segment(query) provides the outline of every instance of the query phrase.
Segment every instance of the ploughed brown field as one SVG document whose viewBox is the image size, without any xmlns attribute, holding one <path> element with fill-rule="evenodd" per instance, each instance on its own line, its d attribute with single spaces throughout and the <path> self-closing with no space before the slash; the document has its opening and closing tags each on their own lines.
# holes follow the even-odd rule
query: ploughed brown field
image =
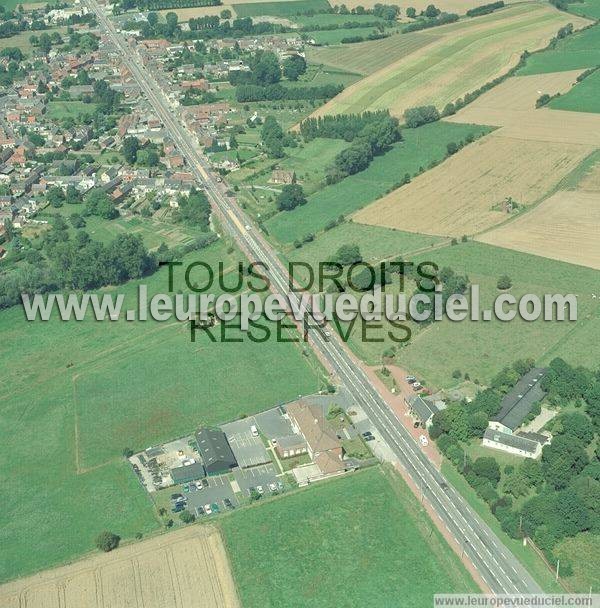
<svg viewBox="0 0 600 608">
<path fill-rule="evenodd" d="M 109 554 L 99 554 L 81 561 L 0 586 L 0 607 L 5 608 L 239 608 L 239 602 L 220 534 L 213 528 L 195 525 L 181 530 L 117 549 Z"/>
</svg>

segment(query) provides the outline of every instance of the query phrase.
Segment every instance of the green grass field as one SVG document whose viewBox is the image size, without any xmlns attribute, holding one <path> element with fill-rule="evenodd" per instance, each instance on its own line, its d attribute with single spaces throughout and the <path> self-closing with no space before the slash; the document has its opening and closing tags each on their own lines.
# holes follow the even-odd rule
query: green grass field
<svg viewBox="0 0 600 608">
<path fill-rule="evenodd" d="M 141 236 L 146 246 L 151 249 L 155 249 L 163 243 L 173 246 L 188 242 L 202 234 L 199 229 L 179 224 L 175 224 L 150 218 L 145 218 L 141 216 L 127 217 L 122 217 L 111 220 L 106 220 L 96 216 L 89 216 L 84 218 L 86 222 L 85 230 L 91 238 L 107 244 L 120 234 L 136 234 Z M 70 226 L 69 216 L 74 213 L 82 213 L 82 205 L 70 205 L 66 204 L 59 208 L 47 207 L 40 215 L 40 219 L 47 219 L 55 215 L 62 215 Z M 70 232 L 74 235 L 75 229 L 71 227 Z M 38 232 L 38 229 L 34 228 L 30 232 Z"/>
<path fill-rule="evenodd" d="M 560 110 L 566 110 L 597 113 L 600 112 L 600 70 L 598 70 L 590 75 L 581 82 L 577 84 L 569 91 L 565 95 L 555 98 L 548 104 L 550 108 Z"/>
<path fill-rule="evenodd" d="M 409 344 L 398 352 L 398 361 L 408 369 L 419 374 L 428 382 L 443 388 L 457 384 L 451 376 L 453 370 L 458 369 L 483 383 L 488 383 L 494 374 L 518 358 L 534 357 L 541 365 L 558 356 L 575 365 L 585 365 L 596 369 L 600 353 L 600 307 L 590 294 L 596 293 L 600 274 L 594 270 L 557 261 L 473 242 L 447 247 L 416 256 L 413 261 L 434 260 L 440 267 L 449 266 L 459 273 L 468 275 L 470 282 L 481 285 L 481 307 L 488 308 L 497 294 L 496 280 L 505 273 L 514 281 L 511 293 L 517 297 L 526 293 L 538 294 L 571 293 L 578 295 L 578 322 L 526 322 L 521 320 L 453 323 L 446 320 L 432 324 L 415 336 Z"/>
<path fill-rule="evenodd" d="M 93 115 L 97 104 L 90 103 L 86 103 L 79 101 L 52 101 L 48 103 L 47 113 L 46 115 L 49 120 L 61 120 L 67 118 L 72 118 L 78 122 L 84 115 Z"/>
<path fill-rule="evenodd" d="M 449 142 L 462 140 L 469 134 L 478 135 L 489 132 L 489 127 L 438 122 L 415 129 L 403 129 L 404 141 L 394 145 L 392 149 L 383 155 L 375 158 L 366 170 L 349 177 L 334 185 L 327 187 L 310 197 L 307 204 L 292 211 L 279 213 L 265 223 L 269 233 L 282 243 L 290 243 L 310 233 L 315 233 L 323 229 L 328 222 L 342 214 L 349 214 L 372 202 L 384 194 L 402 179 L 406 173 L 413 176 L 422 168 L 426 169 L 432 162 L 442 160 L 446 154 L 446 147 Z"/>
<path fill-rule="evenodd" d="M 334 13 L 322 13 L 315 15 L 296 15 L 291 20 L 301 26 L 306 27 L 320 26 L 321 27 L 333 25 L 337 25 L 341 27 L 348 23 L 359 24 L 387 23 L 383 19 L 369 14 L 360 15 L 348 14 L 347 15 Z"/>
<path fill-rule="evenodd" d="M 221 521 L 221 525 L 241 600 L 245 608 L 285 606 L 289 608 L 356 606 L 408 606 L 418 608 L 431 606 L 434 592 L 477 592 L 476 585 L 406 485 L 395 473 L 378 467 L 327 482 L 323 482 L 271 502 L 235 513 Z"/>
<path fill-rule="evenodd" d="M 392 61 L 399 59 L 437 40 L 438 36 L 428 33 L 415 32 L 407 34 L 394 35 L 379 41 L 371 41 L 334 48 L 309 49 L 308 56 L 311 63 L 328 65 L 340 69 L 367 75 L 387 65 Z"/>
<path fill-rule="evenodd" d="M 590 68 L 600 65 L 600 25 L 596 25 L 559 41 L 554 49 L 549 50 L 534 54 L 528 58 L 526 64 L 517 74 L 526 75 Z M 572 3 L 571 7 L 577 6 Z"/>
<path fill-rule="evenodd" d="M 350 37 L 359 36 L 366 38 L 371 34 L 375 34 L 379 31 L 372 27 L 362 27 L 360 28 L 313 31 L 304 32 L 308 37 L 314 39 L 318 45 L 336 45 L 341 44 L 343 40 Z"/>
<path fill-rule="evenodd" d="M 238 17 L 250 17 L 267 15 L 271 16 L 288 17 L 311 11 L 316 11 L 329 10 L 330 6 L 327 0 L 291 0 L 283 2 L 252 2 L 240 4 L 233 4 L 234 9 Z"/>
<path fill-rule="evenodd" d="M 600 535 L 589 533 L 582 533 L 573 538 L 569 538 L 559 543 L 556 552 L 559 557 L 569 559 L 573 565 L 573 575 L 566 579 L 569 586 L 577 592 L 582 593 L 588 593 L 591 587 L 595 593 L 598 580 L 600 580 Z"/>
<path fill-rule="evenodd" d="M 584 0 L 571 3 L 568 10 L 573 13 L 578 15 L 592 19 L 600 19 L 600 4 L 595 0 Z"/>
<path fill-rule="evenodd" d="M 68 323 L 57 321 L 27 323 L 19 306 L 0 312 L 0 331 L 8 348 L 0 349 L 0 403 L 3 482 L 0 488 L 2 547 L 0 581 L 36 571 L 76 557 L 91 549 L 97 533 L 107 528 L 127 539 L 158 527 L 150 501 L 121 456 L 124 447 L 141 448 L 193 431 L 199 425 L 226 421 L 320 389 L 322 371 L 313 356 L 303 356 L 300 346 L 271 340 L 258 345 L 245 336 L 242 343 L 211 343 L 204 335 L 192 344 L 187 325 L 177 322 L 97 322 L 90 320 Z M 225 244 L 221 242 L 188 257 L 188 261 L 201 259 L 215 266 L 221 260 L 228 271 L 236 267 L 238 253 L 227 254 Z M 162 270 L 146 280 L 149 293 L 167 293 L 167 273 Z M 126 306 L 133 307 L 137 282 L 118 289 L 126 295 Z M 232 330 L 227 337 L 240 338 L 240 332 Z M 202 277 L 193 273 L 190 280 L 201 282 Z"/>
</svg>

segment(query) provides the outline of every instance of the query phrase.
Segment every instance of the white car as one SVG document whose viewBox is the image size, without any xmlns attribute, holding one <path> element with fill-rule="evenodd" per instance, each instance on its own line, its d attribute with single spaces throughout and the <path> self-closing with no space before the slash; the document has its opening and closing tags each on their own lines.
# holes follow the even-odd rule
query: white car
<svg viewBox="0 0 600 608">
<path fill-rule="evenodd" d="M 419 440 L 422 446 L 427 446 L 429 442 L 428 443 L 428 438 L 424 435 L 420 435 L 419 438 Z"/>
<path fill-rule="evenodd" d="M 277 487 L 275 483 L 270 483 L 269 486 L 269 488 L 271 492 L 275 492 L 277 491 Z"/>
<path fill-rule="evenodd" d="M 256 487 L 257 491 L 260 495 L 264 494 L 264 490 L 263 486 L 259 485 L 258 484 L 257 489 Z"/>
<path fill-rule="evenodd" d="M 206 504 L 204 507 L 204 510 L 207 515 L 209 515 L 213 512 L 212 511 L 210 504 Z"/>
<path fill-rule="evenodd" d="M 196 486 L 197 490 L 202 490 L 203 488 L 203 486 L 201 482 L 200 481 L 196 481 L 195 484 L 195 488 Z"/>
</svg>

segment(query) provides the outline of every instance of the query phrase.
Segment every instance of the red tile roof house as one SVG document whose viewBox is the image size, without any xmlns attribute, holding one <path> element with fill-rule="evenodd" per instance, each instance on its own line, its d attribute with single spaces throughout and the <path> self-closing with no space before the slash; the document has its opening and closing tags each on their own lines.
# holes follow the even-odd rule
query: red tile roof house
<svg viewBox="0 0 600 608">
<path fill-rule="evenodd" d="M 342 474 L 345 470 L 343 459 L 343 448 L 340 441 L 326 419 L 322 408 L 302 402 L 297 402 L 288 406 L 286 410 L 295 433 L 301 434 L 305 438 L 311 458 L 324 476 Z"/>
</svg>

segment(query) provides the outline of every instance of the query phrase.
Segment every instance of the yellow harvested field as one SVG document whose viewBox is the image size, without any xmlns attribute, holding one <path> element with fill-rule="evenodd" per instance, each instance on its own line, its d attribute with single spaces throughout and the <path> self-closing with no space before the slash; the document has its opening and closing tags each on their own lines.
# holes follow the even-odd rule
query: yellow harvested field
<svg viewBox="0 0 600 608">
<path fill-rule="evenodd" d="M 486 230 L 507 219 L 507 215 L 502 209 L 502 203 L 508 196 L 522 205 L 533 204 L 554 187 L 592 151 L 593 147 L 577 144 L 558 144 L 498 137 L 491 134 L 468 146 L 437 167 L 419 176 L 410 183 L 356 213 L 353 221 L 426 234 L 458 237 L 464 234 L 471 235 Z"/>
<path fill-rule="evenodd" d="M 600 162 L 591 168 L 583 177 L 579 183 L 576 189 L 583 191 L 600 193 Z"/>
<path fill-rule="evenodd" d="M 204 608 L 239 608 L 239 602 L 223 544 L 219 533 L 211 527 L 195 525 L 142 542 L 120 548 L 108 554 L 100 554 L 79 562 L 0 586 L 0 606 L 10 608 L 176 608 L 198 606 Z"/>
<path fill-rule="evenodd" d="M 392 114 L 402 116 L 407 108 L 430 103 L 441 109 L 447 104 L 478 88 L 506 71 L 517 63 L 523 50 L 531 51 L 545 46 L 561 27 L 570 22 L 578 29 L 590 21 L 557 10 L 549 5 L 539 4 L 521 4 L 506 8 L 486 16 L 466 20 L 434 29 L 439 39 L 407 55 L 395 56 L 391 54 L 387 57 L 388 64 L 347 88 L 339 95 L 317 110 L 314 115 L 361 112 L 366 110 L 389 109 Z M 379 41 L 373 43 L 374 52 Z M 350 48 L 347 53 L 358 52 Z"/>
<path fill-rule="evenodd" d="M 543 94 L 566 93 L 575 82 L 580 71 L 561 72 L 510 78 L 483 95 L 451 117 L 444 119 L 450 122 L 479 124 L 502 127 L 494 135 L 518 139 L 568 143 L 575 143 L 600 146 L 600 115 L 596 114 L 547 109 L 547 108 L 535 109 L 535 101 Z"/>
<path fill-rule="evenodd" d="M 233 17 L 237 16 L 233 6 L 229 4 L 223 4 L 221 5 L 189 8 L 169 9 L 158 11 L 163 16 L 170 12 L 177 13 L 179 22 L 187 22 L 189 19 L 207 16 L 214 16 L 219 15 L 223 10 L 227 9 L 231 11 Z"/>
<path fill-rule="evenodd" d="M 478 237 L 477 240 L 493 245 L 589 267 L 600 270 L 600 244 L 598 237 L 600 222 L 600 198 L 598 193 L 578 191 L 562 191 L 555 194 L 531 211 L 508 223 Z"/>
</svg>

